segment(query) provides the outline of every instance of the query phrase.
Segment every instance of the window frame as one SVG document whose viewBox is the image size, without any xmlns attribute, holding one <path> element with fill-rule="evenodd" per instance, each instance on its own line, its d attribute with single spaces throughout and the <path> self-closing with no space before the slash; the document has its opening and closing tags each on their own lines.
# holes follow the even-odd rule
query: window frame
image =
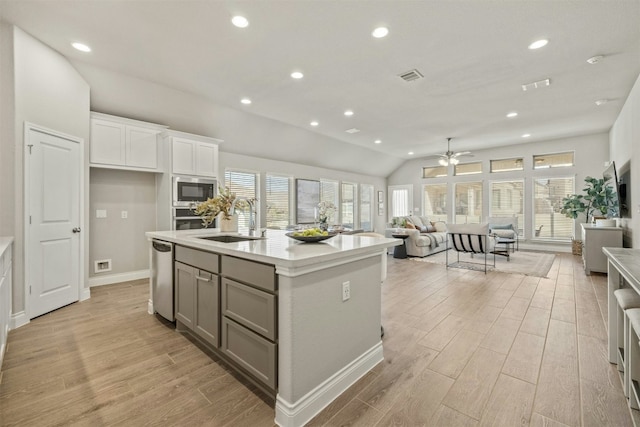
<svg viewBox="0 0 640 427">
<path fill-rule="evenodd" d="M 288 222 L 285 226 L 285 228 L 293 223 L 294 219 L 293 186 L 294 188 L 294 177 L 290 175 L 269 172 L 265 172 L 265 183 L 264 187 L 265 195 L 265 201 L 264 205 L 265 211 L 264 215 L 265 221 L 265 226 L 270 229 L 269 220 L 269 212 L 268 205 L 269 201 L 268 197 L 269 185 L 269 177 L 286 178 L 288 183 L 288 187 L 287 192 L 288 196 L 288 213 L 287 220 Z"/>
<path fill-rule="evenodd" d="M 482 161 L 479 161 L 475 162 L 459 163 L 456 165 L 454 165 L 453 172 L 453 176 L 466 176 L 483 174 L 483 163 Z M 472 165 L 476 165 L 474 164 L 478 164 L 480 165 L 480 169 L 479 171 L 463 173 L 459 173 L 458 174 L 457 169 L 462 166 Z"/>
<path fill-rule="evenodd" d="M 250 174 L 254 175 L 255 183 L 254 190 L 254 194 L 253 198 L 257 201 L 261 189 L 260 185 L 260 181 L 261 173 L 258 171 L 246 169 L 234 168 L 225 168 L 224 175 L 224 179 L 225 187 L 229 187 L 233 193 L 233 190 L 229 184 L 227 180 L 227 173 Z M 254 222 L 257 230 L 260 226 L 261 214 L 261 210 L 258 206 L 254 204 L 254 215 L 255 213 Z M 240 218 L 238 215 L 238 232 L 245 227 L 244 221 L 240 222 Z M 246 223 L 247 232 L 248 234 L 248 223 L 249 219 L 247 215 Z M 238 195 L 238 197 L 243 197 L 242 195 Z"/>
<path fill-rule="evenodd" d="M 570 236 L 561 238 L 545 237 L 538 237 L 535 235 L 537 223 L 536 220 L 536 181 L 541 180 L 548 180 L 569 179 L 573 179 L 573 190 L 568 194 L 574 194 L 576 185 L 576 175 L 561 175 L 559 176 L 544 176 L 532 177 L 531 186 L 532 184 L 531 193 L 531 235 L 533 241 L 546 241 L 563 243 L 571 241 L 575 233 L 575 219 L 566 218 L 571 221 Z M 553 206 L 551 206 L 552 210 Z M 563 216 L 562 214 L 558 214 Z"/>
<path fill-rule="evenodd" d="M 479 219 L 478 223 L 482 223 L 482 219 L 484 216 L 484 212 L 485 208 L 484 203 L 484 180 L 478 181 L 462 181 L 454 183 L 453 193 L 454 197 L 453 204 L 452 219 L 453 223 L 458 224 L 463 224 L 457 221 L 458 214 L 457 189 L 459 185 L 479 184 L 479 187 L 482 193 L 479 198 L 481 205 L 481 210 L 480 215 L 477 215 Z M 464 216 L 468 218 L 469 216 L 468 212 Z M 471 223 L 467 221 L 463 222 L 466 224 Z"/>
<path fill-rule="evenodd" d="M 525 195 L 526 191 L 526 186 L 525 179 L 524 178 L 520 179 L 506 180 L 501 180 L 489 181 L 488 192 L 489 190 L 488 199 L 489 204 L 488 209 L 489 214 L 488 217 L 501 217 L 501 215 L 494 212 L 493 205 L 493 185 L 503 183 L 522 183 L 522 195 L 521 199 L 522 203 L 521 209 L 521 213 L 513 215 L 508 215 L 508 217 L 514 216 L 518 216 L 518 226 L 519 230 L 517 230 L 518 236 L 523 237 L 524 235 L 524 226 L 526 219 L 526 199 Z"/>
</svg>

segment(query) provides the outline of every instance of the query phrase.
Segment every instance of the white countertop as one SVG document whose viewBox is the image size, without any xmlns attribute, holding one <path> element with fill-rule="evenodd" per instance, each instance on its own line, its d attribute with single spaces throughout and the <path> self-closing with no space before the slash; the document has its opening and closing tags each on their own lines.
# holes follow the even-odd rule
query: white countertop
<svg viewBox="0 0 640 427">
<path fill-rule="evenodd" d="M 604 247 L 603 251 L 608 258 L 614 263 L 616 267 L 624 276 L 636 290 L 640 289 L 640 249 L 624 248 Z"/>
<path fill-rule="evenodd" d="M 287 268 L 300 267 L 337 260 L 347 257 L 363 255 L 380 252 L 385 248 L 402 244 L 402 240 L 380 237 L 373 237 L 354 235 L 339 235 L 317 243 L 306 243 L 294 240 L 285 235 L 286 231 L 280 230 L 267 230 L 267 237 L 263 239 L 229 243 L 224 243 L 201 239 L 200 236 L 227 235 L 238 235 L 238 233 L 221 233 L 214 230 L 190 230 L 147 232 L 146 236 L 150 239 L 156 239 L 175 243 L 207 251 L 234 256 Z"/>
<path fill-rule="evenodd" d="M 7 248 L 14 240 L 14 238 L 12 237 L 0 237 L 0 255 L 4 253 Z"/>
</svg>

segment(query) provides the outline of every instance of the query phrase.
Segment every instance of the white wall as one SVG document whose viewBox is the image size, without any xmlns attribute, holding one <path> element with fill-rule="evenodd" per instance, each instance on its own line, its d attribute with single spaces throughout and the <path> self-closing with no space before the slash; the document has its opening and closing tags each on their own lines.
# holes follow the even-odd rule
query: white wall
<svg viewBox="0 0 640 427">
<path fill-rule="evenodd" d="M 90 175 L 90 240 L 89 277 L 135 272 L 149 269 L 149 244 L 144 232 L 156 230 L 156 196 L 155 177 L 154 173 L 91 168 Z M 96 274 L 94 271 L 95 260 L 112 259 L 112 271 Z M 96 209 L 107 211 L 107 218 L 96 218 Z M 122 218 L 122 211 L 127 211 L 127 219 Z"/>
<path fill-rule="evenodd" d="M 322 179 L 363 184 L 370 184 L 374 186 L 374 196 L 377 201 L 377 191 L 386 191 L 386 182 L 385 178 L 359 174 L 331 169 L 309 166 L 301 164 L 230 153 L 220 151 L 220 161 L 221 181 L 224 177 L 225 168 L 247 170 L 260 173 L 260 182 L 264 183 L 266 179 L 266 173 L 271 173 L 291 176 L 297 178 L 316 180 Z M 386 213 L 381 216 L 377 215 L 377 204 L 374 202 L 374 227 L 377 232 L 385 233 Z M 261 212 L 266 212 L 266 193 L 263 185 L 261 185 L 262 193 L 259 197 L 261 206 Z M 264 214 L 261 219 L 261 227 L 265 225 Z M 224 143 L 219 147 L 224 149 Z"/>
<path fill-rule="evenodd" d="M 461 163 L 482 161 L 483 174 L 463 176 L 452 176 L 452 166 L 450 166 L 449 177 L 422 179 L 422 168 L 426 166 L 437 166 L 437 159 L 417 159 L 409 161 L 392 173 L 388 179 L 388 185 L 396 185 L 413 184 L 413 202 L 414 214 L 422 214 L 422 186 L 426 184 L 449 183 L 447 199 L 449 222 L 453 222 L 453 213 L 454 187 L 451 183 L 483 181 L 483 218 L 489 216 L 489 182 L 525 178 L 525 217 L 524 231 L 526 239 L 531 239 L 533 232 L 532 216 L 526 213 L 531 212 L 533 196 L 532 191 L 532 179 L 539 177 L 575 177 L 577 191 L 582 190 L 585 176 L 600 177 L 605 168 L 604 162 L 608 160 L 608 137 L 606 133 L 538 142 L 492 149 L 473 151 L 473 157 L 463 157 Z M 575 151 L 575 167 L 534 170 L 532 156 L 557 152 Z M 523 157 L 524 170 L 514 172 L 490 173 L 490 160 L 511 158 Z M 579 222 L 576 221 L 575 235 L 580 236 Z"/>
<path fill-rule="evenodd" d="M 13 215 L 2 215 L 6 218 L 12 219 L 12 223 L 3 223 L 2 233 L 15 236 L 13 303 L 13 315 L 19 315 L 25 308 L 24 277 L 24 234 L 23 183 L 24 179 L 23 138 L 24 122 L 29 122 L 84 139 L 86 145 L 89 139 L 89 86 L 65 58 L 17 27 L 13 27 L 13 58 L 15 106 L 13 141 L 4 140 L 2 144 L 2 168 L 9 167 L 14 171 L 10 176 L 2 176 L 10 181 L 0 186 L 0 198 L 12 205 Z M 88 176 L 88 157 L 89 149 L 85 149 L 85 165 L 84 181 Z M 13 158 L 4 158 L 5 149 L 9 151 L 13 145 L 14 154 Z M 88 233 L 84 233 L 86 257 L 88 252 Z M 89 185 L 85 185 L 84 200 L 88 200 Z M 85 277 L 81 278 L 86 286 L 87 280 L 85 268 Z M 88 202 L 85 206 L 85 219 L 88 212 Z"/>
<path fill-rule="evenodd" d="M 627 195 L 628 213 L 623 220 L 625 247 L 640 248 L 640 198 L 640 170 L 638 166 L 640 162 L 640 76 L 639 76 L 609 134 L 610 142 L 610 158 L 615 161 L 618 172 L 618 177 L 625 176 L 631 178 L 624 181 L 627 185 Z"/>
</svg>

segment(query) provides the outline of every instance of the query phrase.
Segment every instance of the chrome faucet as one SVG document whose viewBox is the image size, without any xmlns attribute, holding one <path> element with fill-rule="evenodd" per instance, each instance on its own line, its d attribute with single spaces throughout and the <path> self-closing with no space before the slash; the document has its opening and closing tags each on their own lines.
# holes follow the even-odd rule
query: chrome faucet
<svg viewBox="0 0 640 427">
<path fill-rule="evenodd" d="M 236 197 L 233 201 L 231 205 L 230 211 L 230 215 L 234 215 L 236 203 L 241 200 L 243 200 L 247 202 L 249 206 L 249 236 L 253 237 L 255 233 L 256 229 L 255 220 L 256 213 L 255 208 L 255 203 L 256 199 L 252 199 L 244 197 Z"/>
</svg>

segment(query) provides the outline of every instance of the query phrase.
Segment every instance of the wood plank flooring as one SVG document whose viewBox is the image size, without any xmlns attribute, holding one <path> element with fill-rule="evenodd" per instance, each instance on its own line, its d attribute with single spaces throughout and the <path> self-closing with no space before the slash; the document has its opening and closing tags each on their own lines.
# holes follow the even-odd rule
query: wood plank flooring
<svg viewBox="0 0 640 427">
<path fill-rule="evenodd" d="M 436 264 L 389 258 L 388 277 L 382 288 L 385 360 L 312 420 L 309 426 L 516 426 L 632 426 L 616 368 L 606 361 L 606 275 L 585 276 L 579 257 L 559 253 L 547 278 L 452 269 Z M 10 332 L 7 351 L 0 372 L 0 426 L 108 426 L 112 425 L 215 426 L 274 426 L 273 402 L 247 383 L 234 376 L 224 364 L 158 318 L 147 314 L 148 284 L 145 280 L 92 288 L 91 300 L 71 305 L 33 320 L 30 324 Z"/>
</svg>

